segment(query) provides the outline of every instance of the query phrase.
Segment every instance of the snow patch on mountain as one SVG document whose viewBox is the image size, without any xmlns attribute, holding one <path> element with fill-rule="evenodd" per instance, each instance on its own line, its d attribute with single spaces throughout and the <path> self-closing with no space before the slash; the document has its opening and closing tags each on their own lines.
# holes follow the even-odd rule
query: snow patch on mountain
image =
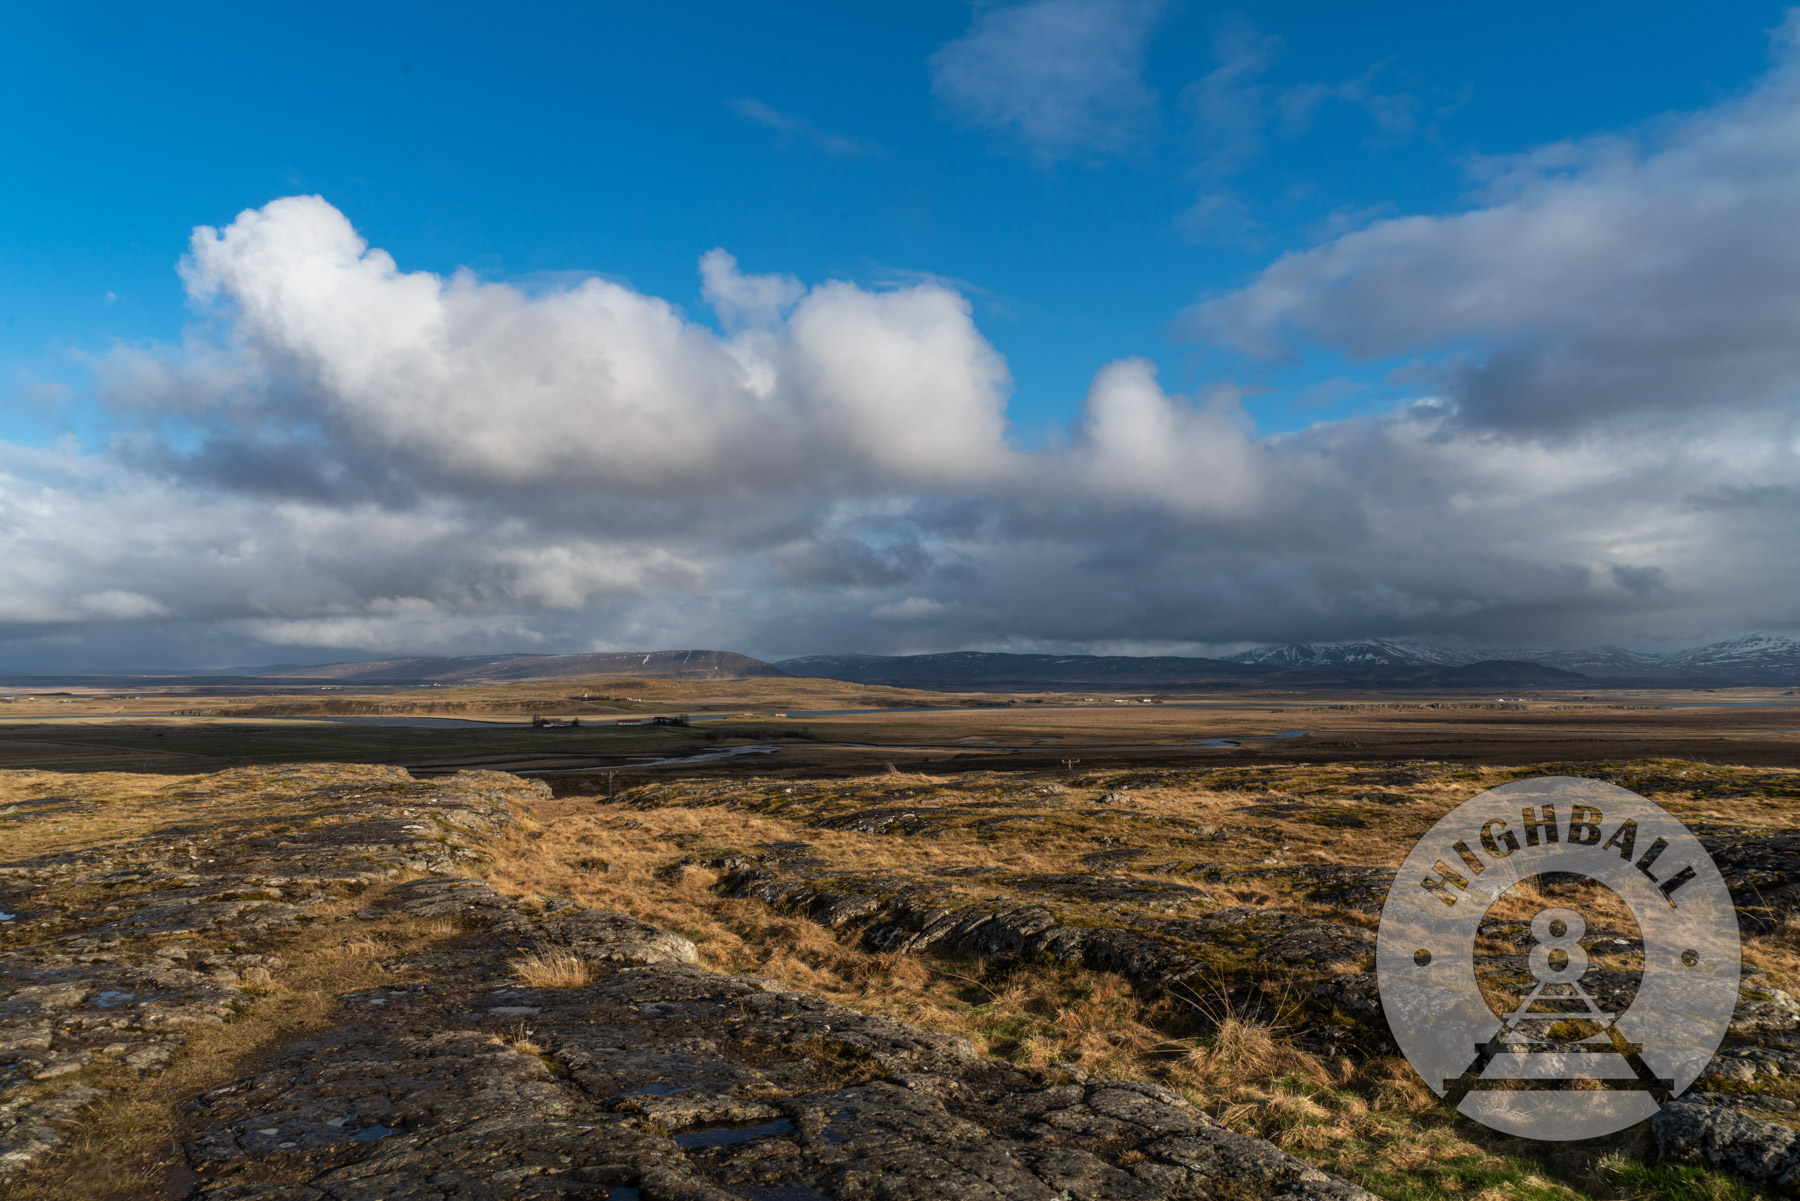
<svg viewBox="0 0 1800 1201">
<path fill-rule="evenodd" d="M 1260 647 L 1225 657 L 1230 661 L 1275 668 L 1400 666 L 1459 666 L 1499 657 L 1465 649 L 1378 639 L 1358 641 L 1317 643 L 1287 643 Z"/>
<path fill-rule="evenodd" d="M 1226 656 L 1232 662 L 1274 668 L 1457 666 L 1496 660 L 1527 662 L 1597 678 L 1738 681 L 1749 683 L 1800 683 L 1800 640 L 1780 635 L 1753 634 L 1667 655 L 1607 645 L 1585 648 L 1483 648 L 1375 639 L 1341 642 L 1272 644 Z"/>
</svg>

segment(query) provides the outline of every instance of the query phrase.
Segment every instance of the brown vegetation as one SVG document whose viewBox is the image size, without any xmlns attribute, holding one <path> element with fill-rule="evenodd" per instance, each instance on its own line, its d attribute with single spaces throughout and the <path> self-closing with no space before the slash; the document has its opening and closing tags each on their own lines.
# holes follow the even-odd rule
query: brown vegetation
<svg viewBox="0 0 1800 1201">
<path fill-rule="evenodd" d="M 545 948 L 527 955 L 513 962 L 514 973 L 520 982 L 531 987 L 569 989 L 585 987 L 592 981 L 594 973 L 591 965 L 580 956 L 569 952 Z"/>
<path fill-rule="evenodd" d="M 712 860 L 755 847 L 799 843 L 834 866 L 923 877 L 957 868 L 1049 873 L 1090 873 L 1082 857 L 1103 848 L 1158 838 L 1146 819 L 1242 830 L 1250 812 L 1255 833 L 1208 853 L 1222 862 L 1341 863 L 1396 866 L 1412 842 L 1453 804 L 1509 778 L 1569 768 L 1490 769 L 1416 764 L 1375 768 L 1304 766 L 1207 773 L 1098 773 L 1053 786 L 1042 802 L 1045 822 L 984 828 L 968 821 L 920 838 L 827 828 L 825 815 L 888 798 L 920 797 L 936 805 L 979 805 L 1018 794 L 1023 781 L 998 775 L 943 777 L 897 772 L 843 781 L 675 781 L 645 785 L 614 797 L 566 796 L 531 804 L 530 821 L 496 845 L 490 877 L 504 892 L 566 897 L 625 912 L 692 937 L 709 967 L 761 976 L 972 1040 L 982 1050 L 1025 1065 L 1063 1065 L 1095 1075 L 1150 1079 L 1175 1088 L 1230 1127 L 1261 1135 L 1390 1196 L 1741 1196 L 1744 1185 L 1674 1167 L 1652 1180 L 1619 1139 L 1575 1153 L 1542 1151 L 1455 1119 L 1392 1052 L 1353 1057 L 1324 1054 L 1295 1039 L 1306 997 L 1293 991 L 1290 972 L 1223 960 L 1215 988 L 1149 994 L 1115 974 L 1068 967 L 874 952 L 854 937 L 752 901 L 719 895 Z M 1778 830 L 1790 824 L 1800 772 L 1772 793 L 1739 783 L 1738 770 L 1685 763 L 1613 765 L 1612 772 L 1690 820 L 1719 819 L 1727 809 L 1735 829 Z M 1248 904 L 1373 928 L 1373 913 L 1287 895 L 1267 875 L 1208 887 L 1219 904 Z M 1792 923 L 1747 943 L 1747 960 L 1785 989 L 1800 983 Z M 1128 786 L 1130 810 L 1098 811 L 1091 802 Z M 981 875 L 958 879 L 959 888 L 979 896 Z"/>
<path fill-rule="evenodd" d="M 1068 966 L 871 950 L 845 930 L 719 891 L 722 859 L 798 842 L 832 867 L 921 879 L 961 870 L 1094 876 L 1093 854 L 1140 846 L 1155 860 L 1205 859 L 1219 871 L 1205 886 L 1211 906 L 1244 905 L 1373 929 L 1373 912 L 1295 894 L 1261 864 L 1393 866 L 1434 819 L 1464 798 L 1519 774 L 1600 774 L 1654 798 L 1688 822 L 1750 835 L 1791 829 L 1800 775 L 1670 759 L 1487 766 L 1511 749 L 1640 745 L 1677 729 L 1725 748 L 1745 741 L 1745 715 L 1606 708 L 1440 709 L 1250 705 L 1240 699 L 1187 709 L 1172 705 L 1119 711 L 1015 709 L 814 719 L 803 728 L 831 740 L 887 742 L 863 755 L 871 775 L 808 776 L 808 762 L 850 772 L 861 761 L 828 747 L 804 746 L 762 778 L 729 779 L 741 765 L 669 780 L 564 777 L 561 796 L 527 801 L 515 829 L 490 836 L 487 878 L 504 892 L 545 902 L 558 897 L 628 914 L 693 938 L 708 967 L 753 975 L 972 1040 L 980 1050 L 1023 1064 L 1164 1082 L 1233 1128 L 1259 1134 L 1392 1197 L 1737 1197 L 1751 1194 L 1726 1178 L 1684 1170 L 1647 1175 L 1624 1143 L 1545 1153 L 1455 1120 L 1392 1053 L 1334 1054 L 1299 1037 L 1312 1001 L 1297 973 L 1221 953 L 1211 985 L 1152 992 L 1117 974 Z M 343 991 L 407 979 L 409 957 L 458 933 L 453 922 L 398 919 L 381 924 L 314 922 L 271 945 L 293 968 L 273 973 L 247 967 L 236 984 L 256 1000 L 235 1021 L 197 1033 L 165 1074 L 150 1078 L 101 1062 L 83 1075 L 111 1094 L 54 1165 L 8 1183 L 17 1195 L 68 1198 L 179 1189 L 180 1104 L 237 1073 L 255 1055 L 328 1021 Z M 112 729 L 48 739 L 41 729 L 7 744 L 24 756 L 147 755 L 172 775 L 60 770 L 0 773 L 0 806 L 56 796 L 76 801 L 56 818 L 10 829 L 10 860 L 127 845 L 165 828 L 179 815 L 170 798 L 219 787 L 204 753 L 151 751 Z M 721 685 L 658 681 L 630 711 L 750 704 L 833 707 L 918 700 L 899 691 L 814 682 L 754 681 Z M 831 828 L 826 819 L 862 806 L 928 801 L 970 810 L 926 837 Z M 1800 993 L 1800 917 L 1778 916 L 1746 941 L 1746 960 L 1774 986 Z M 515 976 L 536 987 L 579 989 L 596 976 L 590 964 L 550 947 L 514 959 Z M 429 704 L 482 706 L 480 713 L 546 712 L 545 696 L 515 688 L 433 696 Z M 1317 727 L 1309 738 L 1206 753 L 1171 745 L 1196 736 L 1264 735 L 1286 725 Z M 1431 762 L 1348 764 L 1307 761 L 1401 745 L 1457 749 Z M 314 820 L 287 794 L 244 790 L 244 803 L 298 829 Z M 615 731 L 614 751 L 656 745 L 708 746 L 695 731 Z M 1800 745 L 1772 723 L 1796 724 L 1790 710 L 1753 714 L 1759 755 Z M 1126 747 L 1167 743 L 1158 770 L 1106 767 Z M 1141 916 L 1133 900 L 1083 911 L 1097 923 Z M 768 725 L 748 719 L 715 727 L 718 746 Z M 331 702 L 425 708 L 418 700 L 373 696 Z M 982 824 L 1000 809 L 1043 818 L 1026 824 Z M 957 886 L 972 898 L 1000 892 L 970 873 Z M 1198 829 L 1229 830 L 1232 840 L 1195 850 Z M 1023 767 L 1043 758 L 1043 772 L 974 772 L 976 766 Z M 1060 756 L 1085 760 L 1076 771 L 1049 770 Z M 508 1044 L 537 1054 L 527 1029 Z M 1000 750 L 954 745 L 965 739 L 1001 743 Z M 1104 870 L 1130 875 L 1129 857 Z"/>
</svg>

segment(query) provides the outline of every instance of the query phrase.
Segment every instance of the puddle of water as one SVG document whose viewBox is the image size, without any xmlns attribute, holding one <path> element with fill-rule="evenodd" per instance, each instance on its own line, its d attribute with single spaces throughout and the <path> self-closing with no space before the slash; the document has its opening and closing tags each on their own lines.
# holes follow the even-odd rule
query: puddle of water
<svg viewBox="0 0 1800 1201">
<path fill-rule="evenodd" d="M 102 1008 L 113 1008 L 134 998 L 135 994 L 126 991 L 116 990 L 104 990 L 95 997 L 95 1004 Z"/>
<path fill-rule="evenodd" d="M 557 774 L 573 771 L 589 772 L 615 770 L 636 770 L 671 765 L 682 765 L 702 763 L 748 754 L 773 754 L 782 749 L 775 745 L 753 745 L 715 750 L 693 755 L 645 759 L 634 759 L 623 763 L 594 767 L 517 770 L 513 773 L 518 775 L 541 774 Z"/>
<path fill-rule="evenodd" d="M 379 1140 L 394 1132 L 389 1128 L 379 1124 L 363 1129 L 352 1136 L 356 1141 L 371 1142 Z"/>
<path fill-rule="evenodd" d="M 936 706 L 929 707 L 869 708 L 810 711 L 799 711 L 789 710 L 788 715 L 793 718 L 890 714 L 895 713 L 946 712 L 958 707 Z"/>
<path fill-rule="evenodd" d="M 1763 700 L 1739 701 L 1687 702 L 1665 703 L 1654 707 L 1669 709 L 1733 708 L 1790 708 L 1788 704 Z"/>
<path fill-rule="evenodd" d="M 337 723 L 362 725 L 425 728 L 464 729 L 474 728 L 483 729 L 530 728 L 528 722 L 504 722 L 449 718 L 397 716 L 392 717 L 370 716 L 334 716 L 322 718 Z M 322 720 L 316 718 L 304 720 Z"/>
<path fill-rule="evenodd" d="M 1216 738 L 1201 738 L 1192 740 L 1188 745 L 1204 747 L 1227 748 L 1240 746 L 1247 741 L 1285 740 L 1302 737 L 1314 733 L 1314 729 L 1281 729 L 1270 735 L 1258 736 L 1254 735 L 1244 736 L 1238 739 Z"/>
<path fill-rule="evenodd" d="M 635 1188 L 620 1186 L 610 1186 L 605 1196 L 606 1201 L 640 1201 L 640 1191 Z"/>
<path fill-rule="evenodd" d="M 802 1183 L 795 1182 L 781 1185 L 762 1187 L 752 1187 L 743 1189 L 743 1196 L 749 1201 L 832 1201 L 828 1197 L 809 1186 Z"/>
<path fill-rule="evenodd" d="M 732 1123 L 716 1125 L 673 1135 L 673 1142 L 685 1149 L 731 1146 L 793 1130 L 793 1123 L 785 1117 L 772 1121 L 754 1124 Z"/>
<path fill-rule="evenodd" d="M 844 1144 L 847 1140 L 845 1134 L 836 1129 L 839 1121 L 844 1115 L 843 1111 L 835 1111 L 827 1121 L 820 1132 L 827 1143 L 835 1146 Z"/>
<path fill-rule="evenodd" d="M 691 1091 L 692 1086 L 676 1086 L 661 1082 L 655 1082 L 617 1094 L 621 1098 L 627 1098 L 643 1096 L 663 1096 L 674 1095 L 682 1092 Z"/>
<path fill-rule="evenodd" d="M 301 716 L 243 716 L 222 715 L 212 720 L 219 723 L 250 726 L 286 723 L 322 723 L 396 727 L 437 728 L 523 729 L 530 728 L 527 722 L 484 721 L 469 719 L 411 716 L 362 716 L 322 714 Z M 49 715 L 34 717 L 0 719 L 0 725 L 24 725 L 52 722 L 130 723 L 142 720 L 177 716 L 169 713 L 137 713 L 133 714 L 100 714 L 75 716 Z"/>
</svg>

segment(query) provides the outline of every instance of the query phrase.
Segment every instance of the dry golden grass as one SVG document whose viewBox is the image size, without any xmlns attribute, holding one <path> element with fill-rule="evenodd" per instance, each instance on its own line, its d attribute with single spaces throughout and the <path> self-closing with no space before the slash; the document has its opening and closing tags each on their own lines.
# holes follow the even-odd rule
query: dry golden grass
<svg viewBox="0 0 1800 1201">
<path fill-rule="evenodd" d="M 1367 1083 L 1343 1061 L 1325 1062 L 1281 1037 L 1283 1031 L 1200 996 L 1147 998 L 1120 975 L 1071 967 L 1025 968 L 869 952 L 808 921 L 716 893 L 717 871 L 688 861 L 731 847 L 804 839 L 829 860 L 869 871 L 925 872 L 937 868 L 978 864 L 1041 872 L 1080 870 L 1079 855 L 1094 849 L 1091 834 L 1038 827 L 998 845 L 814 829 L 763 814 L 679 807 L 639 808 L 567 798 L 533 803 L 528 821 L 496 844 L 487 875 L 501 890 L 528 897 L 566 895 L 589 904 L 620 910 L 693 938 L 708 967 L 766 977 L 855 1006 L 970 1039 L 977 1049 L 1028 1067 L 1063 1065 L 1100 1077 L 1157 1079 L 1245 1131 L 1313 1144 L 1377 1106 L 1350 1091 Z M 1422 1113 L 1437 1100 L 1422 1088 L 1393 1091 L 1384 1107 Z M 1183 812 L 1208 812 L 1244 802 L 1237 794 L 1188 794 Z M 1177 796 L 1145 790 L 1138 807 L 1174 806 Z M 1265 889 L 1246 888 L 1243 899 L 1279 900 Z M 596 857 L 610 864 L 604 873 L 578 866 Z"/>
<path fill-rule="evenodd" d="M 1767 983 L 1793 993 L 1800 992 L 1800 914 L 1792 915 L 1772 930 L 1745 938 L 1743 945 L 1743 960 L 1746 965 L 1763 970 L 1765 977 L 1751 983 Z"/>
<path fill-rule="evenodd" d="M 627 913 L 692 937 L 713 969 L 770 977 L 855 1007 L 968 1038 L 977 1049 L 1027 1067 L 1066 1066 L 1100 1077 L 1151 1079 L 1173 1088 L 1235 1130 L 1266 1137 L 1329 1168 L 1405 1198 L 1739 1197 L 1736 1187 L 1684 1176 L 1681 1193 L 1617 1185 L 1630 1173 L 1601 1163 L 1605 1148 L 1566 1168 L 1542 1168 L 1516 1145 L 1451 1117 L 1403 1059 L 1326 1059 L 1295 1044 L 1302 1006 L 1274 969 L 1236 965 L 1259 975 L 1260 1006 L 1233 1002 L 1230 988 L 1148 997 L 1118 975 L 1058 965 L 1023 965 L 874 953 L 807 920 L 718 894 L 709 858 L 799 840 L 835 868 L 921 879 L 947 867 L 994 866 L 1022 872 L 1091 872 L 1081 856 L 1108 846 L 1155 845 L 1160 834 L 1131 815 L 1239 830 L 1251 822 L 1267 834 L 1198 851 L 1207 861 L 1254 866 L 1278 843 L 1280 862 L 1394 865 L 1439 815 L 1476 793 L 1524 773 L 1518 769 L 1474 768 L 1382 789 L 1407 796 L 1408 804 L 1365 803 L 1347 768 L 1279 768 L 1265 783 L 1133 781 L 1129 806 L 1094 812 L 1090 800 L 1114 783 L 1106 774 L 1073 777 L 1074 790 L 1027 802 L 1048 819 L 987 838 L 967 829 L 929 839 L 814 827 L 807 806 L 777 814 L 789 794 L 821 793 L 891 806 L 911 794 L 923 805 L 1018 799 L 1037 781 L 892 773 L 831 783 L 750 781 L 690 787 L 674 780 L 610 799 L 567 797 L 530 803 L 531 822 L 497 843 L 489 877 L 503 891 L 526 896 L 562 895 Z M 1216 903 L 1281 908 L 1373 929 L 1376 915 L 1312 902 L 1267 878 L 1204 884 Z M 1786 988 L 1800 978 L 1800 922 L 1747 942 L 1747 956 Z M 1778 828 L 1794 802 L 1773 796 L 1733 799 L 1731 821 Z M 1717 807 L 1676 792 L 1655 798 L 1686 818 Z M 1365 824 L 1334 828 L 1315 821 L 1338 806 Z M 957 888 L 973 898 L 983 895 L 980 877 L 958 877 Z M 1280 806 L 1296 795 L 1309 798 L 1289 816 Z M 1144 863 L 1195 854 L 1167 850 Z"/>
<path fill-rule="evenodd" d="M 682 863 L 684 847 L 720 846 L 720 810 L 671 808 L 640 812 L 586 801 L 542 801 L 520 828 L 490 845 L 496 857 L 484 873 L 501 890 L 526 898 L 563 895 L 637 917 L 694 938 L 705 964 L 718 970 L 766 976 L 838 999 L 877 1004 L 889 998 L 892 1013 L 928 1021 L 934 1004 L 926 995 L 934 972 L 915 957 L 872 954 L 848 946 L 813 922 L 779 914 L 756 902 L 722 898 L 714 892 L 718 872 L 703 866 Z M 969 862 L 967 847 L 830 831 L 804 831 L 818 845 L 850 857 L 866 870 L 906 869 L 915 871 Z M 733 814 L 728 828 L 733 845 L 744 846 L 796 838 L 795 824 L 752 814 Z M 1056 861 L 1015 850 L 999 860 L 1022 870 L 1050 870 Z M 597 857 L 605 860 L 609 870 L 600 873 L 580 865 Z"/>
<path fill-rule="evenodd" d="M 601 677 L 597 678 L 502 684 L 467 684 L 421 692 L 346 685 L 344 690 L 321 696 L 271 695 L 206 706 L 229 715 L 447 714 L 517 718 L 520 714 L 610 717 L 640 713 L 740 710 L 800 710 L 957 704 L 961 702 L 993 703 L 987 694 L 953 694 L 816 679 L 776 678 L 711 681 Z M 72 707 L 59 707 L 59 714 L 119 712 L 106 702 L 79 701 Z M 148 710 L 135 703 L 123 712 Z"/>
<path fill-rule="evenodd" d="M 915 877 L 954 867 L 996 866 L 1019 872 L 1087 872 L 1081 856 L 1104 846 L 1154 844 L 1160 833 L 1120 811 L 1087 816 L 1088 800 L 1111 783 L 1097 774 L 1040 807 L 1049 820 L 987 839 L 963 830 L 942 838 L 911 838 L 812 828 L 801 811 L 785 818 L 727 802 L 683 803 L 679 783 L 614 804 L 576 796 L 530 802 L 517 828 L 490 841 L 496 858 L 484 871 L 500 890 L 528 899 L 564 895 L 687 934 L 712 969 L 770 977 L 855 1007 L 968 1037 L 979 1050 L 1028 1066 L 1068 1065 L 1099 1077 L 1151 1078 L 1177 1090 L 1233 1128 L 1270 1138 L 1336 1171 L 1374 1181 L 1409 1172 L 1424 1184 L 1402 1196 L 1618 1196 L 1599 1187 L 1579 1193 L 1519 1171 L 1519 1155 L 1470 1126 L 1449 1124 L 1438 1100 L 1400 1059 L 1323 1059 L 1293 1042 L 1294 1005 L 1282 1003 L 1283 978 L 1271 970 L 1257 979 L 1274 1008 L 1233 1003 L 1230 989 L 1150 997 L 1116 975 L 1063 966 L 1010 965 L 870 952 L 812 922 L 719 895 L 710 857 L 800 839 L 835 866 Z M 238 983 L 264 995 L 231 1025 L 199 1031 L 165 1075 L 146 1078 L 104 1067 L 91 1078 L 112 1094 L 55 1165 L 7 1182 L 18 1196 L 48 1199 L 163 1195 L 179 1163 L 176 1117 L 184 1100 L 238 1075 L 258 1052 L 329 1023 L 341 992 L 395 980 L 388 965 L 459 931 L 454 921 L 315 924 L 275 951 L 296 967 L 268 975 L 248 968 Z M 1134 780 L 1129 813 L 1232 828 L 1234 840 L 1199 852 L 1210 861 L 1255 865 L 1279 843 L 1281 863 L 1395 864 L 1436 815 L 1518 770 L 1473 769 L 1402 786 L 1412 803 L 1386 806 L 1320 796 L 1347 768 L 1297 768 L 1218 781 L 1217 788 Z M 80 776 L 0 772 L 0 804 L 60 795 L 81 803 L 67 821 L 35 822 L 28 854 L 129 841 L 168 821 L 169 799 L 198 787 L 195 777 Z M 1692 801 L 1685 792 L 1656 797 L 1683 817 L 1710 816 L 1755 828 L 1791 825 L 1792 800 L 1772 796 Z M 1316 904 L 1264 879 L 1205 885 L 1218 903 L 1276 907 L 1371 927 L 1374 915 Z M 895 772 L 878 777 L 878 789 L 972 804 L 1016 793 L 1031 782 L 973 778 L 954 780 Z M 1791 992 L 1800 978 L 1800 924 L 1748 939 L 1745 956 Z M 519 979 L 543 987 L 581 987 L 592 968 L 564 952 L 542 947 L 515 962 Z M 232 787 L 297 827 L 310 821 L 275 777 L 228 772 Z M 1339 805 L 1366 824 L 1336 829 L 1284 814 L 1280 801 L 1308 795 L 1311 814 Z M 523 1026 L 504 1043 L 523 1054 L 543 1053 Z M 984 895 L 979 876 L 956 884 L 970 896 Z M 1239 841 L 1234 832 L 1249 823 L 1269 834 Z M 851 793 L 877 785 L 852 779 L 833 786 Z M 745 794 L 770 792 L 767 781 L 743 785 Z"/>
<path fill-rule="evenodd" d="M 64 773 L 30 770 L 0 770 L 0 813 L 9 812 L 13 807 L 62 797 L 74 803 L 51 820 L 8 823 L 7 850 L 9 857 L 23 858 L 72 849 L 101 847 L 132 841 L 175 820 L 166 801 L 171 793 L 194 785 L 204 777 L 149 775 L 121 772 Z"/>
<path fill-rule="evenodd" d="M 573 952 L 551 949 L 540 949 L 510 963 L 517 979 L 525 985 L 538 988 L 571 989 L 584 987 L 592 982 L 594 973 L 590 963 Z"/>
</svg>

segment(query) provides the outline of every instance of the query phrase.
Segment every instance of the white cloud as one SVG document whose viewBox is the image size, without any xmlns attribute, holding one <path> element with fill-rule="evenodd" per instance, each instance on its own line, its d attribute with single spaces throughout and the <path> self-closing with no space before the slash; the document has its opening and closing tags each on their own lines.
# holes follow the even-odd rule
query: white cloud
<svg viewBox="0 0 1800 1201">
<path fill-rule="evenodd" d="M 1279 52 L 1281 40 L 1260 32 L 1240 16 L 1224 20 L 1214 35 L 1215 68 L 1186 87 L 1182 97 L 1192 116 L 1204 151 L 1203 168 L 1214 175 L 1231 173 L 1260 150 L 1276 90 L 1263 79 Z"/>
<path fill-rule="evenodd" d="M 1417 97 L 1405 92 L 1382 92 L 1375 84 L 1389 64 L 1383 61 L 1372 66 L 1358 76 L 1333 84 L 1314 82 L 1297 85 L 1282 91 L 1276 99 L 1282 134 L 1289 137 L 1299 136 L 1307 130 L 1321 106 L 1334 101 L 1363 109 L 1375 126 L 1379 140 L 1399 141 L 1411 136 L 1416 130 L 1420 103 Z"/>
<path fill-rule="evenodd" d="M 802 394 L 849 454 L 840 469 L 854 470 L 857 463 L 883 463 L 890 473 L 921 483 L 941 481 L 968 482 L 989 478 L 1005 470 L 1011 456 L 1004 443 L 1004 404 L 1011 383 L 1003 360 L 975 330 L 968 301 L 940 286 L 926 285 L 874 294 L 848 284 L 834 283 L 815 288 L 797 308 L 789 324 L 791 371 Z"/>
<path fill-rule="evenodd" d="M 931 58 L 934 95 L 969 122 L 1017 137 L 1043 162 L 1086 152 L 1115 153 L 1132 148 L 1152 128 L 1156 118 L 1156 96 L 1143 79 L 1144 55 L 1163 6 L 1162 0 L 1033 0 L 983 11 L 966 34 L 938 49 Z"/>
<path fill-rule="evenodd" d="M 704 297 L 727 326 L 734 328 L 766 328 L 774 326 L 805 294 L 806 288 L 795 277 L 782 275 L 746 275 L 739 272 L 736 258 L 722 249 L 716 248 L 703 255 L 700 261 Z"/>
<path fill-rule="evenodd" d="M 207 451 L 184 466 L 227 471 L 263 454 L 306 460 L 259 465 L 264 478 L 335 472 L 321 487 L 336 494 L 396 472 L 418 482 L 527 491 L 574 490 L 664 500 L 773 480 L 800 487 L 826 475 L 876 486 L 902 479 L 925 485 L 1003 458 L 1004 366 L 974 327 L 965 299 L 932 283 L 873 293 L 845 283 L 824 283 L 807 295 L 789 277 L 740 275 L 730 255 L 715 250 L 701 261 L 706 295 L 729 325 L 751 327 L 729 340 L 687 320 L 671 304 L 597 277 L 530 295 L 504 284 L 399 270 L 387 253 L 368 247 L 342 215 L 319 197 L 292 197 L 243 214 L 229 228 L 197 230 L 183 273 L 195 302 L 218 307 L 230 325 L 230 342 L 180 355 L 124 352 L 110 365 L 108 391 L 123 412 L 192 414 Z M 301 432 L 323 427 L 323 447 Z M 785 326 L 779 314 L 799 302 Z"/>
<path fill-rule="evenodd" d="M 949 606 L 927 597 L 910 596 L 901 600 L 881 605 L 872 610 L 871 616 L 879 620 L 903 623 L 915 623 L 924 618 L 940 618 L 949 611 Z"/>
<path fill-rule="evenodd" d="M 955 286 L 933 279 L 889 289 L 744 273 L 723 249 L 700 259 L 701 287 L 725 334 L 657 298 L 604 278 L 561 279 L 536 289 L 401 269 L 319 197 L 284 198 L 196 236 L 184 276 L 209 325 L 184 346 L 119 350 L 101 364 L 119 430 L 106 449 L 0 447 L 0 639 L 13 665 L 124 661 L 257 662 L 272 644 L 402 653 L 707 644 L 764 653 L 985 646 L 1176 645 L 1381 634 L 1437 634 L 1534 643 L 1800 626 L 1800 566 L 1790 548 L 1800 517 L 1799 253 L 1784 220 L 1800 199 L 1800 116 L 1790 67 L 1751 94 L 1662 129 L 1654 141 L 1554 148 L 1494 166 L 1468 212 L 1385 221 L 1273 263 L 1244 289 L 1197 308 L 1191 328 L 1250 353 L 1275 356 L 1320 345 L 1357 356 L 1413 355 L 1439 364 L 1434 393 L 1398 410 L 1266 437 L 1251 428 L 1228 382 L 1174 396 L 1136 359 L 1104 367 L 1067 439 L 1027 452 L 1007 438 L 1008 371 Z"/>
<path fill-rule="evenodd" d="M 1417 98 L 1405 92 L 1380 90 L 1376 84 L 1390 64 L 1378 62 L 1354 78 L 1334 83 L 1313 81 L 1281 86 L 1268 78 L 1281 55 L 1282 39 L 1259 30 L 1241 15 L 1224 18 L 1213 34 L 1215 68 L 1183 88 L 1180 102 L 1191 126 L 1196 155 L 1193 172 L 1201 190 L 1180 223 L 1193 234 L 1253 241 L 1264 232 L 1249 201 L 1239 191 L 1233 178 L 1262 156 L 1271 135 L 1291 139 L 1305 135 L 1322 107 L 1342 103 L 1361 110 L 1376 127 L 1370 145 L 1395 144 L 1413 135 L 1419 106 Z"/>
<path fill-rule="evenodd" d="M 1111 364 L 1098 373 L 1087 399 L 1088 420 L 1081 455 L 1084 480 L 1095 494 L 1163 508 L 1190 518 L 1235 518 L 1262 511 L 1266 507 L 1265 452 L 1251 437 L 1234 389 L 1224 389 L 1201 404 L 1167 396 L 1156 382 L 1154 366 L 1136 358 Z"/>
<path fill-rule="evenodd" d="M 136 592 L 117 589 L 108 589 L 75 597 L 74 615 L 87 619 L 111 621 L 134 621 L 170 616 L 167 607 L 155 599 Z"/>
<path fill-rule="evenodd" d="M 742 117 L 779 133 L 784 139 L 797 138 L 828 154 L 839 156 L 858 157 L 882 154 L 881 148 L 870 142 L 825 131 L 809 119 L 778 110 L 758 99 L 747 97 L 734 100 L 730 106 Z"/>
<path fill-rule="evenodd" d="M 1197 306 L 1186 325 L 1193 334 L 1272 360 L 1305 345 L 1323 345 L 1361 360 L 1460 351 L 1460 358 L 1443 360 L 1439 388 L 1470 424 L 1522 432 L 1567 432 L 1592 425 L 1710 419 L 1720 410 L 1792 408 L 1800 388 L 1800 246 L 1790 232 L 1800 200 L 1800 70 L 1793 47 L 1800 21 L 1783 29 L 1780 64 L 1755 92 L 1697 115 L 1659 125 L 1635 141 L 1616 137 L 1553 147 L 1501 164 L 1483 164 L 1487 180 L 1477 203 L 1462 213 L 1388 219 L 1273 263 L 1246 288 Z"/>
</svg>

